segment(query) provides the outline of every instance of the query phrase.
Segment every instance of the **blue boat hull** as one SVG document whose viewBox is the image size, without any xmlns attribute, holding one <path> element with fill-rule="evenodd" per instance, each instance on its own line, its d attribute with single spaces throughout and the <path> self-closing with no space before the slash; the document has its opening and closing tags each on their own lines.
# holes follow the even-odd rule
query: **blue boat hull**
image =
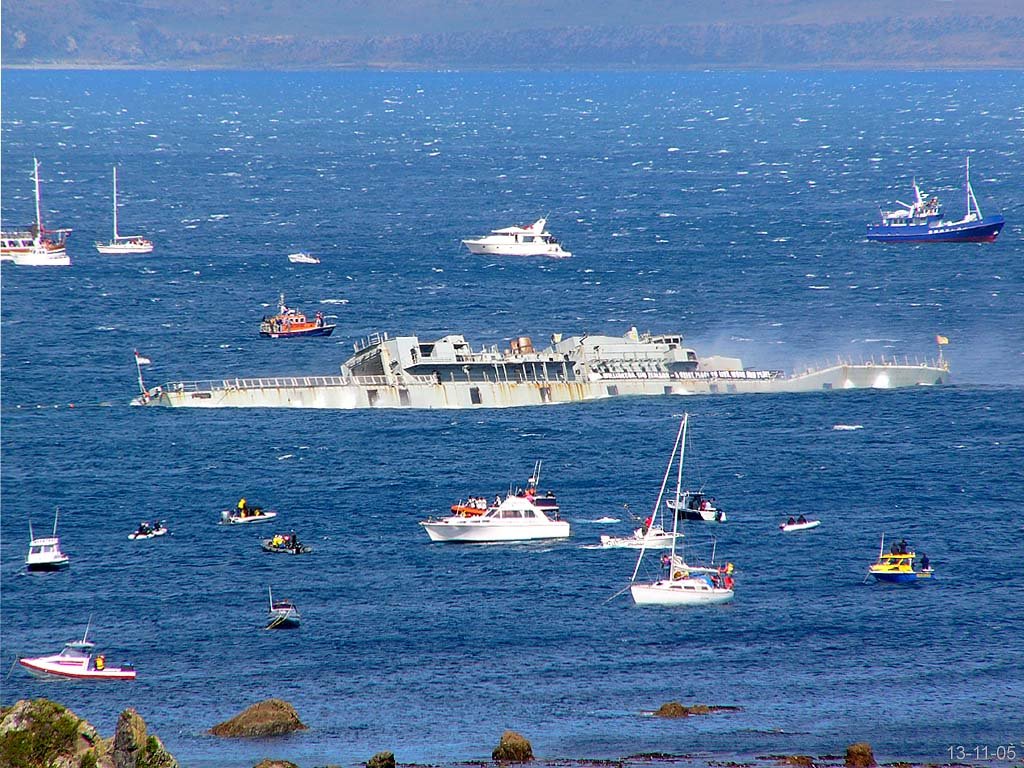
<svg viewBox="0 0 1024 768">
<path fill-rule="evenodd" d="M 913 572 L 909 573 L 882 573 L 872 572 L 872 574 L 878 581 L 901 584 L 915 582 L 918 580 L 918 574 Z"/>
<path fill-rule="evenodd" d="M 977 221 L 964 224 L 956 224 L 933 226 L 927 224 L 902 226 L 896 227 L 892 226 L 874 225 L 868 227 L 867 239 L 882 242 L 991 242 L 995 240 L 1005 224 L 1004 216 L 990 216 Z"/>
</svg>

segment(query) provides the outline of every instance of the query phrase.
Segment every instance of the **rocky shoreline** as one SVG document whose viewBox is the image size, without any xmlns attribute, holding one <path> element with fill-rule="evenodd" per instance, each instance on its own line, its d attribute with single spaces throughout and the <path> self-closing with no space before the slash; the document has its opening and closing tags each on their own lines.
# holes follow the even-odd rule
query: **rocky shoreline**
<svg viewBox="0 0 1024 768">
<path fill-rule="evenodd" d="M 179 764 L 156 735 L 150 734 L 143 719 L 133 708 L 122 711 L 113 736 L 104 739 L 92 725 L 58 703 L 45 699 L 21 700 L 0 710 L 0 768 L 179 768 Z M 612 760 L 535 758 L 529 739 L 513 731 L 504 731 L 492 753 L 492 766 L 529 762 L 533 768 L 774 768 L 785 765 L 800 768 L 876 768 L 876 761 L 870 745 L 864 741 L 846 746 L 844 754 L 816 755 L 759 755 L 745 760 L 723 759 L 707 754 L 642 753 Z M 253 705 L 209 730 L 210 735 L 227 738 L 256 738 L 266 741 L 268 753 L 273 751 L 273 737 L 308 729 L 291 705 L 279 699 L 269 699 Z M 669 702 L 650 714 L 661 717 L 682 718 L 734 711 L 740 708 Z M 361 764 L 367 768 L 397 768 L 395 753 L 382 750 Z M 341 768 L 337 765 L 300 766 L 285 759 L 269 757 L 256 764 L 253 768 Z M 487 762 L 475 761 L 447 763 L 450 768 L 481 768 Z M 916 763 L 892 762 L 889 768 L 915 768 Z"/>
</svg>

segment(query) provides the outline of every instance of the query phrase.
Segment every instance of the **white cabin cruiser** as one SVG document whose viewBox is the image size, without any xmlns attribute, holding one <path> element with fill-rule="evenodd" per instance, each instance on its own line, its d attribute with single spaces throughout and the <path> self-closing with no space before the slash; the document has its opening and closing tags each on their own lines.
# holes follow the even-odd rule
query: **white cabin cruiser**
<svg viewBox="0 0 1024 768">
<path fill-rule="evenodd" d="M 321 264 L 320 259 L 305 251 L 301 251 L 289 254 L 287 257 L 291 263 L 308 264 Z"/>
<path fill-rule="evenodd" d="M 570 534 L 570 526 L 568 522 L 548 517 L 543 510 L 527 497 L 508 495 L 500 504 L 490 507 L 483 515 L 468 517 L 457 515 L 440 519 L 430 519 L 420 522 L 433 542 L 471 542 L 475 543 L 504 542 L 561 538 L 567 538 Z"/>
<path fill-rule="evenodd" d="M 136 672 L 132 665 L 111 666 L 107 664 L 105 654 L 94 654 L 95 644 L 87 639 L 88 625 L 82 640 L 67 642 L 60 653 L 39 657 L 22 657 L 17 660 L 32 676 L 44 679 L 113 680 L 135 680 Z"/>
<path fill-rule="evenodd" d="M 571 252 L 563 250 L 557 239 L 545 230 L 547 219 L 542 217 L 531 225 L 524 227 L 515 226 L 494 230 L 489 235 L 475 239 L 467 239 L 462 241 L 473 254 L 482 255 L 531 256 L 546 256 L 554 258 L 566 258 L 572 256 Z"/>
<path fill-rule="evenodd" d="M 29 521 L 30 535 L 29 550 L 26 559 L 26 566 L 28 571 L 54 571 L 61 570 L 69 566 L 70 558 L 60 549 L 60 541 L 57 535 L 57 527 L 59 512 L 59 507 L 55 513 L 53 533 L 50 537 L 35 538 L 32 529 L 31 520 Z"/>
</svg>

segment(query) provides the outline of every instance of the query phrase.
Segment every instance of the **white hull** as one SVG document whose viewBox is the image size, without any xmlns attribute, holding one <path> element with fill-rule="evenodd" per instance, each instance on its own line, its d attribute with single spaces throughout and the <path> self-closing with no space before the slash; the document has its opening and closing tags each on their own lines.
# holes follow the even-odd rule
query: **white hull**
<svg viewBox="0 0 1024 768">
<path fill-rule="evenodd" d="M 556 258 L 566 258 L 571 257 L 572 253 L 562 249 L 559 245 L 515 243 L 489 243 L 483 240 L 462 240 L 470 252 L 477 255 L 516 256 L 530 257 L 541 256 Z"/>
<path fill-rule="evenodd" d="M 632 536 L 620 537 L 605 535 L 600 536 L 601 546 L 606 548 L 655 549 L 670 549 L 676 538 L 681 538 L 683 534 L 674 534 L 669 532 L 654 530 L 645 537 L 638 529 Z"/>
<path fill-rule="evenodd" d="M 815 392 L 844 389 L 888 389 L 948 384 L 950 373 L 944 368 L 921 365 L 843 365 L 786 377 L 754 377 L 755 372 L 713 371 L 643 378 L 597 378 L 573 381 L 430 382 L 416 381 L 389 383 L 383 376 L 364 383 L 359 376 L 309 376 L 172 382 L 149 392 L 149 398 L 135 398 L 134 405 L 210 408 L 239 407 L 274 407 L 342 409 L 387 408 L 458 409 L 516 407 L 588 401 L 621 396 L 646 396 Z"/>
<path fill-rule="evenodd" d="M 821 525 L 821 520 L 810 520 L 804 523 L 784 524 L 780 524 L 779 528 L 783 532 L 793 532 L 812 529 Z"/>
<path fill-rule="evenodd" d="M 287 258 L 291 263 L 306 264 L 320 264 L 320 260 L 317 258 L 305 253 L 295 253 L 293 254 L 289 254 Z"/>
<path fill-rule="evenodd" d="M 123 255 L 146 254 L 152 253 L 155 246 L 151 243 L 146 244 L 126 243 L 96 243 L 96 249 L 100 254 L 109 255 Z"/>
<path fill-rule="evenodd" d="M 101 670 L 89 668 L 83 664 L 57 660 L 57 657 L 42 657 L 33 659 L 27 658 L 19 659 L 19 663 L 31 674 L 37 678 L 53 680 L 60 679 L 89 680 L 133 680 L 137 677 L 134 669 L 124 669 L 117 667 L 106 667 Z"/>
<path fill-rule="evenodd" d="M 700 578 L 687 578 L 670 581 L 661 580 L 653 583 L 635 583 L 629 588 L 636 605 L 660 605 L 664 606 L 717 604 L 731 601 L 734 596 L 733 589 L 709 586 L 705 580 Z"/>
<path fill-rule="evenodd" d="M 252 524 L 268 522 L 277 517 L 277 512 L 269 511 L 258 515 L 251 515 L 244 517 L 240 517 L 222 512 L 221 524 L 228 525 L 233 525 Z"/>
<path fill-rule="evenodd" d="M 546 522 L 490 521 L 481 518 L 471 519 L 458 517 L 435 521 L 420 522 L 433 542 L 493 543 L 548 539 L 567 538 L 570 534 L 570 524 L 564 521 L 550 521 Z"/>
<path fill-rule="evenodd" d="M 15 252 L 10 255 L 10 259 L 15 265 L 24 266 L 70 266 L 71 262 L 70 258 L 67 254 L 65 249 L 55 250 L 44 250 L 39 250 Z"/>
</svg>

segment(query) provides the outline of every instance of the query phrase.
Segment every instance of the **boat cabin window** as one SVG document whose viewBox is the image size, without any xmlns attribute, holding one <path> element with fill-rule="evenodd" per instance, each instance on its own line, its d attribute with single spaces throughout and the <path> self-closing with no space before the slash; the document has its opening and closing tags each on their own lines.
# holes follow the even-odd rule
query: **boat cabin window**
<svg viewBox="0 0 1024 768">
<path fill-rule="evenodd" d="M 522 517 L 521 511 L 517 509 L 511 509 L 507 510 L 502 510 L 502 517 L 506 519 L 518 519 Z"/>
<path fill-rule="evenodd" d="M 532 519 L 536 517 L 534 510 L 525 510 L 521 513 L 523 518 L 528 518 Z"/>
<path fill-rule="evenodd" d="M 33 546 L 31 547 L 30 548 L 30 554 L 40 554 L 42 551 L 42 547 L 38 546 Z"/>
</svg>

